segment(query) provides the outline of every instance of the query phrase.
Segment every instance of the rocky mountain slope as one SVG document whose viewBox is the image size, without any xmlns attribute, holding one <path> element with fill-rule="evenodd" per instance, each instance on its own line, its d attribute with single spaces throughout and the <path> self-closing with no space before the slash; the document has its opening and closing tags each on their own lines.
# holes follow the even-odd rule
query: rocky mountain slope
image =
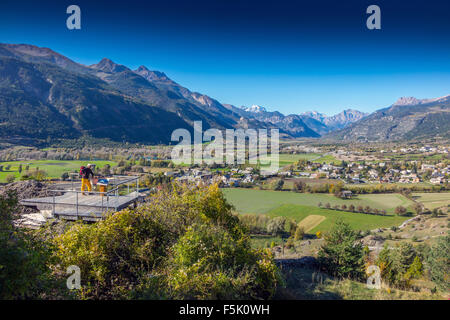
<svg viewBox="0 0 450 320">
<path fill-rule="evenodd" d="M 162 72 L 150 70 L 143 65 L 134 70 L 105 58 L 93 65 L 87 66 L 77 63 L 50 49 L 24 44 L 0 44 L 0 137 L 11 142 L 30 144 L 40 141 L 61 138 L 71 139 L 86 135 L 96 138 L 109 138 L 115 141 L 121 141 L 151 143 L 169 143 L 171 132 L 177 128 L 191 128 L 193 121 L 202 121 L 204 130 L 212 127 L 220 129 L 233 128 L 279 128 L 276 124 L 269 121 L 262 121 L 248 113 L 226 107 L 216 100 L 206 95 L 191 91 L 175 82 Z M 280 128 L 280 133 L 286 137 L 298 136 L 317 137 L 317 133 L 309 128 L 299 119 L 290 119 Z"/>
<path fill-rule="evenodd" d="M 379 141 L 411 139 L 420 139 L 436 137 L 450 138 L 450 95 L 432 99 L 417 99 L 412 97 L 402 98 L 389 107 L 379 110 L 339 131 L 334 132 L 327 137 L 351 141 L 353 140 L 372 141 Z"/>
<path fill-rule="evenodd" d="M 191 128 L 193 121 L 199 120 L 203 122 L 203 129 L 211 127 L 222 129 L 246 126 L 267 127 L 254 119 L 245 119 L 222 106 L 219 102 L 205 95 L 191 92 L 171 80 L 161 72 L 151 71 L 143 66 L 133 71 L 106 58 L 91 66 L 79 64 L 47 48 L 25 45 L 0 44 L 0 137 L 5 141 L 16 143 L 33 144 L 47 140 L 63 138 L 72 139 L 87 135 L 96 138 L 108 138 L 114 141 L 120 141 L 150 143 L 169 143 L 172 130 L 179 128 Z"/>
<path fill-rule="evenodd" d="M 353 109 L 347 109 L 333 116 L 327 116 L 316 111 L 285 115 L 277 111 L 268 111 L 263 106 L 239 107 L 222 103 L 204 94 L 193 92 L 172 80 L 164 72 L 150 70 L 143 65 L 134 70 L 105 58 L 90 66 L 79 64 L 50 49 L 23 44 L 0 44 L 0 137 L 4 142 L 35 144 L 58 139 L 73 139 L 85 136 L 96 138 L 105 138 L 120 142 L 169 143 L 173 129 L 182 128 L 192 130 L 193 121 L 202 121 L 204 130 L 211 127 L 220 129 L 235 128 L 279 128 L 282 137 L 317 137 L 324 136 L 347 140 L 394 140 L 441 135 L 447 137 L 449 133 L 449 96 L 432 99 L 401 98 L 391 106 L 369 115 Z M 334 135 L 326 135 L 332 131 Z"/>
</svg>

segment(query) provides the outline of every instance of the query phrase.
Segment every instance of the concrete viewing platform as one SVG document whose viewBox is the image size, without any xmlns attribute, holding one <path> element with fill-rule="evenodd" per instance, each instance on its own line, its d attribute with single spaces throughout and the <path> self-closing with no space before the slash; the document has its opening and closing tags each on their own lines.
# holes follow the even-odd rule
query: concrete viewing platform
<svg viewBox="0 0 450 320">
<path fill-rule="evenodd" d="M 115 182 L 111 183 L 114 188 L 105 192 L 91 192 L 84 195 L 81 191 L 72 189 L 63 189 L 59 188 L 51 191 L 56 195 L 48 197 L 25 199 L 21 200 L 20 204 L 31 207 L 35 207 L 39 210 L 44 211 L 50 211 L 54 217 L 69 220 L 75 220 L 82 219 L 88 221 L 97 221 L 104 218 L 106 212 L 112 212 L 119 211 L 131 205 L 135 204 L 144 197 L 139 191 L 139 177 L 119 177 L 109 179 Z M 128 193 L 120 195 L 119 191 Z M 133 191 L 130 190 L 130 183 L 132 186 Z M 121 190 L 119 190 L 120 185 L 123 185 Z"/>
</svg>

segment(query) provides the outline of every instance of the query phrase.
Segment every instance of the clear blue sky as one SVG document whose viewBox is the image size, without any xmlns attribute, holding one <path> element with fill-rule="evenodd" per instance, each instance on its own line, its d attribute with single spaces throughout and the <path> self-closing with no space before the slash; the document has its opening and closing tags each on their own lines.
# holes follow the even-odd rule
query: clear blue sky
<svg viewBox="0 0 450 320">
<path fill-rule="evenodd" d="M 343 1 L 284 1 L 223 0 L 107 1 L 16 1 L 3 0 L 0 4 L 0 43 L 27 43 L 50 48 L 80 63 L 93 64 L 105 57 L 134 69 L 141 65 L 164 72 L 172 79 L 192 90 L 207 94 L 223 103 L 229 103 L 239 106 L 257 104 L 286 113 L 298 113 L 310 110 L 333 114 L 350 107 L 369 112 L 390 105 L 400 96 L 413 96 L 423 98 L 442 96 L 450 93 L 450 1 L 382 1 L 349 0 Z M 71 4 L 79 4 L 82 12 L 82 29 L 78 31 L 66 29 L 66 7 Z M 366 28 L 366 7 L 372 3 L 381 6 L 382 29 L 371 31 Z"/>
</svg>

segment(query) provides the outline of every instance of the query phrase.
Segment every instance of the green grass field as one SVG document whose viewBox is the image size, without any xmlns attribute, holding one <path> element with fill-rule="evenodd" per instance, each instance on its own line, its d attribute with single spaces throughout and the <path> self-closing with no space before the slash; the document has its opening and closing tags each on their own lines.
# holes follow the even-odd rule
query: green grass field
<svg viewBox="0 0 450 320">
<path fill-rule="evenodd" d="M 266 213 L 285 204 L 290 204 L 317 207 L 318 202 L 324 204 L 329 202 L 332 206 L 346 204 L 348 207 L 351 203 L 355 206 L 368 206 L 382 210 L 384 209 L 389 213 L 393 213 L 395 208 L 400 205 L 407 207 L 411 206 L 414 202 L 399 194 L 375 194 L 359 195 L 353 199 L 341 199 L 329 194 L 316 194 L 275 191 L 250 189 L 230 188 L 225 188 L 223 191 L 228 201 L 235 206 L 237 212 L 242 213 Z"/>
<path fill-rule="evenodd" d="M 415 200 L 421 202 L 426 208 L 431 210 L 436 208 L 445 207 L 449 205 L 450 205 L 450 193 L 446 192 L 441 192 L 443 193 L 413 193 L 412 195 Z"/>
<path fill-rule="evenodd" d="M 7 176 L 12 174 L 18 179 L 20 178 L 20 174 L 18 170 L 19 165 L 22 164 L 22 175 L 25 171 L 26 166 L 28 165 L 30 170 L 36 170 L 37 167 L 40 170 L 44 170 L 48 174 L 47 178 L 59 178 L 65 172 L 77 172 L 82 165 L 86 165 L 88 162 L 97 165 L 97 169 L 102 167 L 106 164 L 113 166 L 117 165 L 117 163 L 112 161 L 79 161 L 77 160 L 73 161 L 67 160 L 69 161 L 61 160 L 63 161 L 55 160 L 30 160 L 26 161 L 20 161 L 4 162 L 0 162 L 0 164 L 4 167 L 2 172 L 0 172 L 0 182 L 5 182 Z M 4 168 L 9 165 L 12 167 L 8 170 Z"/>
<path fill-rule="evenodd" d="M 399 225 L 408 218 L 394 215 L 382 216 L 360 213 L 346 212 L 315 207 L 286 204 L 270 211 L 266 214 L 272 217 L 281 216 L 292 219 L 302 224 L 309 225 L 311 216 L 315 217 L 319 216 L 323 217 L 322 221 L 315 219 L 317 223 L 313 225 L 308 229 L 305 228 L 307 232 L 313 234 L 319 231 L 328 231 L 334 224 L 339 217 L 350 225 L 354 230 L 371 230 L 377 228 L 385 228 Z"/>
<path fill-rule="evenodd" d="M 304 219 L 311 215 L 324 217 L 324 219 L 314 219 L 319 224 L 310 224 L 311 221 L 304 221 L 309 227 L 309 233 L 314 233 L 318 231 L 328 231 L 339 217 L 346 221 L 354 228 L 360 230 L 371 230 L 377 228 L 397 226 L 408 218 L 394 215 L 395 207 L 402 205 L 409 208 L 413 203 L 412 201 L 399 194 L 380 194 L 360 195 L 353 199 L 343 200 L 329 194 L 309 194 L 289 192 L 259 190 L 249 189 L 236 189 L 222 189 L 228 201 L 233 204 L 237 212 L 242 213 L 266 214 L 272 217 L 279 216 L 283 216 L 300 222 Z M 348 207 L 351 203 L 356 207 L 360 205 L 387 211 L 388 215 L 384 216 L 366 214 L 340 211 L 320 208 L 316 205 L 320 202 L 323 204 L 329 202 L 332 206 L 346 204 Z"/>
</svg>

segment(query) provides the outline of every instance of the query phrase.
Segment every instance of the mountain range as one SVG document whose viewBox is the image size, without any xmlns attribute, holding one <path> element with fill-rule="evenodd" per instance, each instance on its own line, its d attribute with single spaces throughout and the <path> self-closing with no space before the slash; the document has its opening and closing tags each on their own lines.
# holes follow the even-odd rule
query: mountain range
<svg viewBox="0 0 450 320">
<path fill-rule="evenodd" d="M 344 128 L 329 135 L 330 138 L 348 141 L 387 141 L 410 140 L 419 140 L 430 138 L 439 138 L 450 139 L 450 94 L 442 97 L 430 99 L 419 99 L 412 97 L 402 97 L 389 107 L 378 110 L 364 118 L 354 123 L 350 124 Z"/>
<path fill-rule="evenodd" d="M 193 121 L 202 120 L 204 130 L 211 128 L 225 129 L 230 128 L 279 128 L 281 136 L 288 138 L 329 136 L 331 131 L 339 133 L 339 137 L 346 140 L 359 139 L 364 135 L 384 139 L 392 139 L 398 133 L 406 138 L 416 133 L 412 130 L 387 129 L 388 133 L 378 128 L 363 130 L 360 126 L 370 127 L 369 122 L 376 121 L 378 126 L 385 122 L 378 117 L 394 117 L 392 125 L 403 123 L 402 117 L 413 117 L 407 112 L 381 110 L 369 115 L 353 109 L 348 109 L 334 116 L 327 116 L 316 111 L 285 115 L 276 111 L 268 111 L 262 106 L 240 107 L 222 103 L 206 95 L 191 91 L 172 80 L 164 72 L 150 70 L 143 65 L 134 70 L 105 58 L 95 64 L 88 66 L 76 62 L 50 49 L 24 44 L 0 44 L 0 137 L 3 141 L 31 145 L 59 139 L 74 139 L 86 136 L 122 142 L 157 143 L 169 143 L 172 131 L 178 128 L 192 129 Z M 448 117 L 448 99 L 415 100 L 405 97 L 389 108 L 414 110 L 415 119 L 408 122 L 410 127 L 424 127 L 426 132 L 434 132 L 432 127 L 441 116 Z M 417 121 L 421 109 L 427 115 L 423 121 Z M 448 124 L 440 123 L 441 127 L 448 131 Z M 378 131 L 374 136 L 372 130 Z"/>
</svg>

